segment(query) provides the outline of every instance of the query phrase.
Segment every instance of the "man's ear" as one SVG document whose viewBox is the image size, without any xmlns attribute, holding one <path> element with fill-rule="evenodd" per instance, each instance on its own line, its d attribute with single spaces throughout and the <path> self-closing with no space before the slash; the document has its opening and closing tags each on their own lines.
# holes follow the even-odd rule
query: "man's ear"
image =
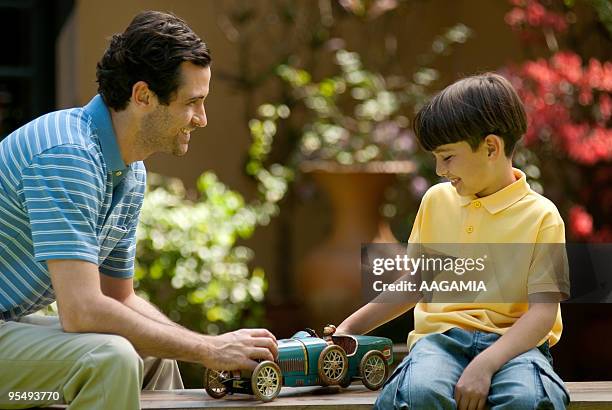
<svg viewBox="0 0 612 410">
<path fill-rule="evenodd" d="M 147 108 L 151 107 L 154 101 L 155 97 L 154 93 L 150 90 L 147 83 L 143 81 L 138 81 L 133 85 L 132 90 L 131 102 L 138 108 Z"/>
</svg>

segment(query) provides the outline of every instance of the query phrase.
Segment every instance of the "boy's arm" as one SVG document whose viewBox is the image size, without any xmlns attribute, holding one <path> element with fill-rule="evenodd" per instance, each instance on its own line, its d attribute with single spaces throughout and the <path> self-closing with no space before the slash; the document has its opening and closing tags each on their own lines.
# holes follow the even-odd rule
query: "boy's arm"
<svg viewBox="0 0 612 410">
<path fill-rule="evenodd" d="M 503 365 L 513 358 L 537 346 L 538 342 L 548 335 L 555 322 L 559 307 L 558 302 L 549 302 L 553 300 L 561 300 L 560 295 L 548 293 L 530 295 L 529 299 L 530 305 L 528 311 L 511 326 L 509 330 L 494 343 L 474 358 L 470 364 L 466 367 L 455 388 L 455 398 L 458 409 L 476 408 L 481 410 L 486 403 L 492 377 Z"/>
<path fill-rule="evenodd" d="M 365 334 L 378 327 L 399 316 L 415 306 L 416 302 L 409 301 L 401 303 L 379 302 L 373 301 L 364 306 L 345 319 L 336 329 L 336 334 Z"/>
<path fill-rule="evenodd" d="M 422 297 L 422 293 L 417 290 L 406 293 L 397 293 L 393 291 L 383 291 L 375 298 L 370 302 L 356 311 L 343 321 L 336 329 L 336 334 L 365 334 L 392 320 L 413 308 Z M 421 280 L 421 271 L 411 273 L 407 273 L 401 276 L 392 283 L 397 284 L 405 282 L 411 283 L 415 285 L 415 289 L 419 289 L 418 285 Z M 414 252 L 414 248 L 408 246 L 409 252 Z"/>
</svg>

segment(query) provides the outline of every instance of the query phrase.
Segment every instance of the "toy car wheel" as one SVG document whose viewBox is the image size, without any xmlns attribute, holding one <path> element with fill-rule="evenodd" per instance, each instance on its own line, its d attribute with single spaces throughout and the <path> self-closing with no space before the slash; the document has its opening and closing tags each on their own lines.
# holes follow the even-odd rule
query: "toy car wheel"
<svg viewBox="0 0 612 410">
<path fill-rule="evenodd" d="M 363 357 L 360 363 L 360 372 L 363 384 L 370 390 L 378 390 L 383 385 L 387 378 L 388 374 L 388 365 L 382 353 L 376 350 L 373 350 L 366 353 Z"/>
<path fill-rule="evenodd" d="M 251 380 L 251 385 L 253 392 L 258 399 L 264 401 L 270 401 L 277 397 L 280 392 L 282 385 L 282 376 L 281 371 L 278 365 L 271 361 L 266 361 L 259 363 L 253 372 Z"/>
<path fill-rule="evenodd" d="M 224 397 L 228 392 L 227 386 L 223 384 L 223 381 L 230 378 L 230 375 L 228 371 L 219 371 L 208 369 L 204 369 L 204 387 L 207 393 L 213 398 L 218 399 Z"/>
<path fill-rule="evenodd" d="M 352 381 L 352 378 L 350 377 L 346 377 L 342 379 L 342 381 L 338 384 L 343 388 L 347 388 L 351 385 Z"/>
<path fill-rule="evenodd" d="M 326 346 L 321 353 L 318 360 L 318 373 L 322 384 L 327 385 L 337 385 L 344 379 L 348 371 L 348 359 L 346 354 L 342 347 L 335 345 Z"/>
</svg>

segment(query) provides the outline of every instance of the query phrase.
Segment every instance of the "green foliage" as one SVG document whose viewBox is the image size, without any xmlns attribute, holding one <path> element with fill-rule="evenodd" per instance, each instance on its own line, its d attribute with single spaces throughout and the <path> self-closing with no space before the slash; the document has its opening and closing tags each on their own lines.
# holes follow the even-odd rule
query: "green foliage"
<svg viewBox="0 0 612 410">
<path fill-rule="evenodd" d="M 261 168 L 257 174 L 260 185 L 261 198 L 247 204 L 240 194 L 227 188 L 213 173 L 207 172 L 200 177 L 197 186 L 201 197 L 194 201 L 187 199 L 185 189 L 179 180 L 166 178 L 149 173 L 149 185 L 141 213 L 138 231 L 137 258 L 135 276 L 138 292 L 152 301 L 174 320 L 192 329 L 210 334 L 216 334 L 240 327 L 261 325 L 264 313 L 262 303 L 268 285 L 262 268 L 249 268 L 248 264 L 253 259 L 253 250 L 238 244 L 238 240 L 250 238 L 257 226 L 266 224 L 279 211 L 276 203 L 284 194 L 286 187 L 285 179 L 277 180 L 270 171 Z M 276 167 L 276 172 L 283 172 Z"/>
<path fill-rule="evenodd" d="M 601 22 L 606 28 L 610 36 L 612 36 L 612 3 L 608 0 L 591 0 L 592 5 L 596 11 Z"/>
<path fill-rule="evenodd" d="M 285 185 L 293 179 L 295 170 L 299 170 L 304 160 L 327 161 L 343 165 L 358 165 L 376 161 L 397 161 L 410 160 L 418 166 L 420 176 L 414 177 L 409 187 L 415 197 L 420 197 L 429 186 L 429 181 L 437 180 L 429 156 L 417 149 L 418 145 L 409 125 L 410 119 L 438 86 L 439 72 L 434 67 L 435 58 L 449 55 L 455 45 L 465 43 L 472 34 L 472 30 L 459 22 L 434 38 L 428 52 L 418 56 L 410 77 L 398 75 L 384 75 L 381 71 L 366 69 L 358 53 L 339 48 L 335 53 L 336 71 L 316 82 L 309 71 L 291 64 L 279 64 L 275 72 L 288 89 L 281 104 L 264 103 L 257 108 L 257 116 L 249 121 L 249 128 L 253 139 L 246 171 L 260 180 L 269 179 L 267 195 L 276 194 L 268 200 L 280 200 L 278 193 L 287 191 L 273 190 L 275 184 Z M 265 170 L 265 160 L 274 149 L 276 135 L 286 138 L 279 143 L 281 155 L 276 155 L 285 165 L 273 165 Z M 394 202 L 383 205 L 383 216 L 391 218 L 409 213 L 413 219 L 412 211 L 398 212 Z M 389 190 L 389 201 L 406 202 L 394 191 Z M 402 221 L 403 226 L 411 225 Z"/>
<path fill-rule="evenodd" d="M 436 56 L 449 54 L 453 45 L 463 43 L 471 36 L 471 30 L 463 24 L 457 24 L 435 38 L 428 53 L 419 56 L 419 62 L 410 79 L 399 76 L 387 76 L 365 68 L 358 53 L 340 49 L 335 52 L 335 61 L 338 69 L 336 74 L 315 82 L 308 71 L 288 64 L 280 64 L 277 69 L 277 74 L 290 88 L 294 101 L 290 104 L 305 110 L 305 117 L 300 120 L 300 138 L 289 162 L 298 163 L 303 160 L 329 160 L 345 165 L 382 161 L 414 159 L 416 143 L 409 127 L 409 118 L 431 94 L 430 87 L 438 80 L 439 74 L 431 65 Z M 291 114 L 286 104 L 264 104 L 257 109 L 259 117 L 250 121 L 250 130 L 255 142 L 250 153 L 256 156 L 261 152 L 268 154 L 277 131 L 279 119 L 285 119 Z M 253 165 L 249 164 L 249 171 L 254 170 Z"/>
</svg>

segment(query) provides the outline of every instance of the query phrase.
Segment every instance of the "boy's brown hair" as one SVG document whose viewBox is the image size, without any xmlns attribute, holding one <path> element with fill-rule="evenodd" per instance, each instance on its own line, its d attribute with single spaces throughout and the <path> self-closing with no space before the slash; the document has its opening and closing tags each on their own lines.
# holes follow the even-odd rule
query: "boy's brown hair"
<svg viewBox="0 0 612 410">
<path fill-rule="evenodd" d="M 413 123 L 413 129 L 420 144 L 426 151 L 431 151 L 442 145 L 466 141 L 475 152 L 487 135 L 493 134 L 498 136 L 504 140 L 506 157 L 511 157 L 517 143 L 526 131 L 526 116 L 523 104 L 510 82 L 500 75 L 493 73 L 484 73 L 459 80 L 447 87 L 438 94 L 417 113 Z"/>
</svg>

